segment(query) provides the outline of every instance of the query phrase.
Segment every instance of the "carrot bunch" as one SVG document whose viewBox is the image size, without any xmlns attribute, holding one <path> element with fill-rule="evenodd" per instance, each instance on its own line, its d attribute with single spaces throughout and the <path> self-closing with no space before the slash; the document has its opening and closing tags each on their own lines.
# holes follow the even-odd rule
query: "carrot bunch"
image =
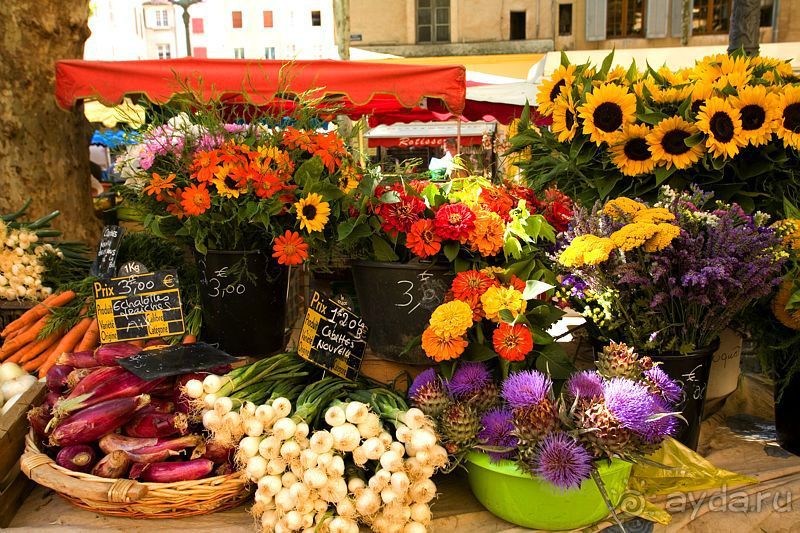
<svg viewBox="0 0 800 533">
<path fill-rule="evenodd" d="M 5 339 L 0 351 L 0 361 L 6 360 L 22 365 L 23 369 L 29 372 L 37 370 L 39 377 L 44 377 L 62 353 L 77 351 L 94 350 L 99 344 L 99 329 L 96 319 L 87 317 L 82 319 L 69 331 L 56 331 L 41 339 L 40 335 L 54 309 L 70 303 L 76 296 L 75 292 L 67 290 L 49 297 L 26 312 L 0 332 L 0 337 Z"/>
</svg>

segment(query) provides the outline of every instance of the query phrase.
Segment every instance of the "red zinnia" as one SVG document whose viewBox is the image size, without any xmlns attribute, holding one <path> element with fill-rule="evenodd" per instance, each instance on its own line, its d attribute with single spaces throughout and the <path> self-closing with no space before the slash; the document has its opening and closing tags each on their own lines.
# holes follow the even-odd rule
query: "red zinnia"
<svg viewBox="0 0 800 533">
<path fill-rule="evenodd" d="M 389 234 L 394 234 L 398 232 L 407 233 L 413 224 L 420 218 L 420 214 L 425 210 L 425 203 L 421 198 L 403 193 L 398 191 L 400 202 L 390 203 L 381 203 L 376 207 L 376 212 L 382 219 L 382 229 Z"/>
<path fill-rule="evenodd" d="M 530 331 L 527 326 L 520 324 L 513 324 L 501 323 L 495 330 L 493 336 L 493 345 L 495 350 L 500 356 L 509 361 L 523 361 L 526 355 L 532 351 L 533 347 L 533 340 Z"/>
<path fill-rule="evenodd" d="M 500 188 L 485 188 L 481 191 L 480 200 L 488 210 L 496 213 L 506 222 L 510 221 L 511 217 L 510 212 L 515 206 L 514 198 Z"/>
<path fill-rule="evenodd" d="M 573 214 L 573 202 L 569 197 L 557 189 L 552 188 L 545 191 L 544 200 L 540 202 L 540 206 L 543 210 L 542 214 L 550 225 L 554 227 L 556 231 L 561 232 L 566 231 Z"/>
<path fill-rule="evenodd" d="M 443 205 L 436 213 L 434 223 L 435 230 L 438 235 L 444 239 L 465 241 L 475 226 L 475 214 L 465 205 L 461 203 Z"/>
<path fill-rule="evenodd" d="M 457 274 L 452 284 L 452 290 L 455 298 L 466 301 L 469 301 L 474 298 L 479 297 L 490 287 L 496 284 L 496 280 L 492 280 L 488 275 L 476 270 L 468 270 Z"/>
<path fill-rule="evenodd" d="M 439 252 L 441 248 L 441 238 L 433 232 L 433 221 L 426 219 L 421 219 L 412 224 L 406 239 L 406 247 L 411 250 L 414 254 L 421 258 L 426 258 Z"/>
</svg>

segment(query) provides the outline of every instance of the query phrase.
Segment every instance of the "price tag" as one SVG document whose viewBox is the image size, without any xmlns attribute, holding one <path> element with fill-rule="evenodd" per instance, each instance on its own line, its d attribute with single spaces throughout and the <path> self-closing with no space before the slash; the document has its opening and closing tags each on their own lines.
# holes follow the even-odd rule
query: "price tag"
<svg viewBox="0 0 800 533">
<path fill-rule="evenodd" d="M 183 334 L 185 327 L 180 295 L 178 277 L 175 270 L 170 270 L 101 280 L 94 283 L 94 291 L 98 323 L 100 330 L 100 340 L 103 344 L 121 341 L 151 338 Z"/>
<path fill-rule="evenodd" d="M 128 261 L 123 264 L 118 268 L 117 275 L 120 277 L 148 273 L 148 270 L 145 265 L 137 261 Z"/>
<path fill-rule="evenodd" d="M 113 225 L 106 225 L 102 232 L 95 259 L 91 267 L 90 273 L 94 276 L 109 277 L 116 275 L 116 262 L 120 246 L 125 232 L 125 228 Z"/>
<path fill-rule="evenodd" d="M 365 349 L 368 328 L 362 319 L 351 311 L 319 293 L 314 291 L 301 332 L 298 347 L 298 354 L 303 358 L 344 379 L 354 380 L 358 377 Z"/>
</svg>

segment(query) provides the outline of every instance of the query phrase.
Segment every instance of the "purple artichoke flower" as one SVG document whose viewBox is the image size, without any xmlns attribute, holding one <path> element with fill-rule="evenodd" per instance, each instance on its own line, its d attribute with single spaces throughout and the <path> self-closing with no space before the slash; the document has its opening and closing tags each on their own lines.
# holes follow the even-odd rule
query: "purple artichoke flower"
<svg viewBox="0 0 800 533">
<path fill-rule="evenodd" d="M 580 487 L 582 481 L 590 477 L 592 466 L 591 457 L 587 450 L 583 447 L 572 437 L 562 432 L 555 432 L 547 435 L 537 446 L 536 450 L 537 454 L 534 472 L 542 478 L 555 486 L 563 489 L 576 488 Z"/>
<path fill-rule="evenodd" d="M 675 404 L 680 400 L 682 393 L 681 387 L 664 372 L 659 365 L 655 365 L 644 373 L 646 377 L 664 400 L 670 404 Z"/>
<path fill-rule="evenodd" d="M 552 391 L 552 383 L 549 377 L 541 372 L 534 370 L 517 372 L 510 375 L 503 384 L 501 395 L 504 400 L 513 408 L 522 408 L 535 406 L 539 404 L 543 399 L 548 398 Z"/>
<path fill-rule="evenodd" d="M 668 405 L 662 400 L 660 396 L 656 396 L 654 400 L 654 406 L 653 413 L 644 431 L 639 432 L 644 441 L 651 444 L 659 444 L 668 437 L 674 436 L 678 428 L 679 420 L 673 413 L 667 416 L 663 416 L 672 412 Z"/>
<path fill-rule="evenodd" d="M 603 378 L 595 371 L 586 370 L 573 374 L 565 384 L 566 390 L 570 397 L 575 398 L 584 398 L 588 399 L 595 398 L 601 398 L 603 395 Z"/>
<path fill-rule="evenodd" d="M 513 434 L 515 429 L 513 422 L 513 415 L 509 410 L 502 408 L 495 408 L 486 412 L 481 420 L 482 429 L 478 434 L 478 439 L 487 446 L 500 447 L 516 448 L 519 442 L 517 437 Z M 491 451 L 487 452 L 493 462 L 495 462 L 512 457 L 516 451 L 511 450 L 506 452 L 497 452 Z"/>
<path fill-rule="evenodd" d="M 622 426 L 642 435 L 648 429 L 650 417 L 658 411 L 654 397 L 645 386 L 626 378 L 614 378 L 604 383 L 603 394 L 606 407 Z"/>
<path fill-rule="evenodd" d="M 434 417 L 438 416 L 442 412 L 449 402 L 442 380 L 433 368 L 424 371 L 417 376 L 413 381 L 408 391 L 408 398 L 414 406 L 420 408 L 426 415 Z"/>
<path fill-rule="evenodd" d="M 462 362 L 458 367 L 451 378 L 447 383 L 447 387 L 451 396 L 458 400 L 468 398 L 484 388 L 492 381 L 492 377 L 489 371 L 483 363 L 479 362 Z"/>
</svg>

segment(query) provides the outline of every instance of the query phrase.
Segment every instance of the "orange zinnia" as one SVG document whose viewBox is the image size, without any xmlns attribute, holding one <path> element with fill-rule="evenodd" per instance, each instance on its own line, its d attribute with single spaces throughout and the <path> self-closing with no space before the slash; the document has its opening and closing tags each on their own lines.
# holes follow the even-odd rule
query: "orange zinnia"
<svg viewBox="0 0 800 533">
<path fill-rule="evenodd" d="M 422 333 L 422 347 L 427 356 L 439 362 L 458 358 L 464 351 L 469 342 L 462 337 L 456 337 L 448 339 L 439 336 L 430 326 Z"/>
<path fill-rule="evenodd" d="M 181 205 L 185 214 L 191 216 L 203 214 L 210 206 L 210 196 L 205 184 L 198 185 L 193 184 L 184 189 L 181 195 Z"/>
<path fill-rule="evenodd" d="M 176 178 L 176 174 L 169 174 L 166 178 L 162 178 L 158 173 L 153 173 L 150 183 L 142 189 L 147 195 L 153 195 L 157 196 L 159 200 L 162 200 L 161 196 L 164 191 L 168 191 L 176 187 L 174 181 Z"/>
<path fill-rule="evenodd" d="M 475 221 L 474 229 L 470 234 L 468 239 L 474 251 L 478 251 L 482 256 L 486 257 L 496 255 L 503 247 L 504 242 L 505 226 L 501 218 L 497 213 L 490 211 L 484 211 L 479 213 Z"/>
<path fill-rule="evenodd" d="M 191 166 L 192 176 L 197 181 L 202 183 L 211 181 L 220 169 L 220 150 L 209 150 L 207 151 L 199 151 L 196 153 Z"/>
<path fill-rule="evenodd" d="M 308 258 L 308 245 L 298 233 L 286 230 L 285 234 L 276 238 L 274 243 L 272 256 L 278 259 L 279 264 L 286 265 L 298 265 L 302 264 L 304 260 Z"/>
<path fill-rule="evenodd" d="M 439 252 L 441 248 L 441 238 L 433 232 L 433 221 L 428 219 L 421 219 L 413 223 L 406 238 L 406 246 L 416 255 L 421 258 L 426 258 Z"/>
<path fill-rule="evenodd" d="M 495 350 L 500 356 L 509 361 L 523 361 L 526 355 L 532 351 L 533 347 L 533 341 L 532 336 L 528 327 L 522 324 L 515 324 L 501 323 L 494 332 L 493 337 L 493 345 Z"/>
<path fill-rule="evenodd" d="M 468 270 L 457 274 L 452 284 L 452 290 L 455 298 L 469 302 L 475 298 L 479 298 L 489 287 L 496 284 L 496 281 L 480 271 L 474 270 Z"/>
</svg>

